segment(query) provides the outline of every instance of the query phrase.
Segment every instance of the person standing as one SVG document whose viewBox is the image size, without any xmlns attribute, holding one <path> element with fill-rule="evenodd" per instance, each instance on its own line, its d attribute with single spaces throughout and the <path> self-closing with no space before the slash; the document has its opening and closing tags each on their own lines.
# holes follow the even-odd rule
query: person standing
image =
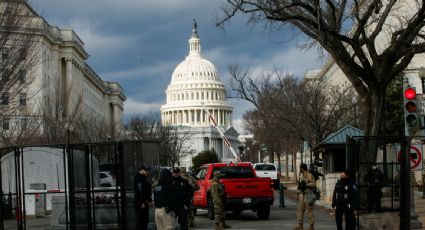
<svg viewBox="0 0 425 230">
<path fill-rule="evenodd" d="M 210 188 L 210 192 L 214 208 L 214 213 L 215 217 L 214 219 L 215 229 L 218 230 L 231 228 L 231 226 L 230 226 L 225 223 L 224 196 L 224 188 L 220 181 L 222 175 L 219 171 L 215 171 L 214 174 L 212 182 Z"/>
<path fill-rule="evenodd" d="M 150 183 L 148 182 L 147 177 L 149 174 L 150 168 L 146 166 L 141 166 L 135 176 L 134 183 L 134 198 L 136 217 L 137 218 L 136 223 L 136 228 L 139 230 L 147 230 L 148 226 L 149 218 L 149 207 L 153 206 L 152 197 L 152 190 L 151 192 L 152 187 Z"/>
<path fill-rule="evenodd" d="M 373 163 L 371 168 L 370 169 L 366 174 L 364 178 L 365 183 L 367 184 L 368 210 L 369 212 L 380 211 L 381 207 L 381 199 L 383 195 L 382 191 L 381 190 L 383 186 L 383 182 L 384 178 L 383 174 L 379 168 L 378 169 L 376 163 Z"/>
<path fill-rule="evenodd" d="M 337 230 L 343 230 L 342 224 L 342 220 L 344 215 L 345 223 L 345 230 L 354 230 L 356 226 L 355 214 L 358 209 L 358 191 L 357 187 L 354 182 L 352 182 L 347 171 L 343 171 L 340 176 L 340 180 L 337 181 L 333 194 L 332 202 L 332 206 L 335 211 L 335 216 L 336 220 Z"/>
<path fill-rule="evenodd" d="M 316 182 L 313 175 L 309 172 L 306 164 L 302 163 L 300 166 L 300 175 L 298 188 L 297 193 L 297 198 L 299 202 L 297 210 L 297 216 L 298 226 L 293 229 L 296 230 L 304 230 L 303 225 L 304 215 L 305 211 L 307 214 L 309 226 L 308 230 L 314 230 L 314 215 L 313 211 L 314 207 L 314 204 L 316 197 L 314 190 L 316 187 Z"/>
<path fill-rule="evenodd" d="M 185 167 L 181 167 L 180 169 L 181 173 L 181 177 L 187 181 L 192 188 L 193 192 L 190 196 L 190 200 L 188 204 L 189 205 L 188 210 L 188 223 L 189 227 L 194 227 L 194 215 L 195 217 L 193 205 L 194 192 L 198 190 L 200 188 L 198 184 L 197 185 L 197 180 L 192 175 L 188 174 Z"/>
<path fill-rule="evenodd" d="M 186 180 L 181 177 L 181 172 L 179 168 L 174 168 L 173 170 L 173 174 L 172 187 L 173 193 L 176 200 L 176 203 L 174 208 L 178 221 L 181 230 L 187 230 L 188 228 L 188 212 L 191 194 L 193 194 L 193 190 L 192 188 Z"/>
<path fill-rule="evenodd" d="M 174 195 L 171 189 L 172 173 L 167 169 L 161 169 L 158 184 L 154 188 L 154 201 L 156 209 L 155 210 L 155 221 L 157 229 L 166 230 L 175 230 L 177 227 L 177 222 L 175 218 L 175 213 L 173 212 L 175 203 Z"/>
</svg>

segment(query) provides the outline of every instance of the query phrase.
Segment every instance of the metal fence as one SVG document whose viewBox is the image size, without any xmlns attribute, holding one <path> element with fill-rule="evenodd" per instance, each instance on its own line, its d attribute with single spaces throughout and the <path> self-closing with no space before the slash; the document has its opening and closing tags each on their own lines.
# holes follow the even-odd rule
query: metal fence
<svg viewBox="0 0 425 230">
<path fill-rule="evenodd" d="M 346 165 L 351 175 L 355 175 L 355 181 L 359 188 L 359 193 L 360 215 L 358 215 L 358 223 L 362 223 L 366 219 L 375 216 L 370 212 L 389 213 L 395 213 L 387 216 L 392 220 L 381 220 L 389 223 L 377 223 L 381 227 L 390 223 L 399 223 L 402 230 L 410 217 L 410 211 L 409 207 L 410 203 L 411 195 L 415 191 L 421 191 L 423 188 L 423 164 L 422 155 L 423 146 L 414 142 L 410 145 L 412 138 L 408 137 L 353 137 L 348 139 L 347 144 L 347 161 Z M 372 165 L 376 165 L 378 170 L 382 173 L 382 180 L 380 184 L 379 192 L 373 192 L 373 186 L 367 179 L 372 169 Z M 424 139 L 415 136 L 414 140 Z M 403 163 L 405 159 L 409 159 L 409 162 Z M 371 198 L 371 194 L 376 195 Z"/>
<path fill-rule="evenodd" d="M 137 142 L 124 141 L 120 142 L 45 146 L 31 146 L 0 149 L 1 168 L 0 173 L 0 230 L 9 229 L 135 229 L 135 217 L 133 207 L 133 182 L 136 169 L 143 164 L 153 166 L 159 166 L 159 145 L 155 142 Z"/>
</svg>

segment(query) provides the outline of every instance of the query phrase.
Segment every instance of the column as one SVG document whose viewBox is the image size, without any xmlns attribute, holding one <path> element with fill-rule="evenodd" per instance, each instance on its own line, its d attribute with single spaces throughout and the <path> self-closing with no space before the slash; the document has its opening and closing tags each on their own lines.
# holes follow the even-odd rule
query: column
<svg viewBox="0 0 425 230">
<path fill-rule="evenodd" d="M 201 110 L 201 123 L 203 126 L 206 122 L 205 121 L 205 114 L 204 110 Z"/>
<path fill-rule="evenodd" d="M 222 125 L 222 116 L 221 118 L 222 113 L 221 110 L 218 110 L 218 125 Z"/>
</svg>

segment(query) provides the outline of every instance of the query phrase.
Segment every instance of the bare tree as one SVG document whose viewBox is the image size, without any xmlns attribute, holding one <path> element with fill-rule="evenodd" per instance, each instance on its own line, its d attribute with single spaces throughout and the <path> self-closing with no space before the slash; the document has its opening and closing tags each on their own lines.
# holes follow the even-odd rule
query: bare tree
<svg viewBox="0 0 425 230">
<path fill-rule="evenodd" d="M 249 101 L 254 105 L 255 109 L 249 111 L 244 114 L 244 123 L 246 128 L 254 134 L 257 141 L 267 145 L 267 149 L 270 158 L 273 162 L 276 154 L 279 163 L 283 153 L 286 153 L 286 161 L 288 169 L 288 156 L 299 150 L 299 146 L 305 141 L 309 143 L 310 147 L 314 147 L 329 134 L 350 121 L 347 113 L 351 113 L 352 102 L 352 88 L 339 88 L 328 85 L 321 79 L 305 81 L 300 81 L 290 75 L 286 75 L 276 71 L 261 77 L 251 75 L 249 71 L 241 71 L 238 66 L 234 65 L 229 67 L 231 75 L 232 90 L 237 94 L 233 96 Z"/>
<path fill-rule="evenodd" d="M 3 128 L 1 132 L 3 145 L 24 144 L 30 142 L 36 129 L 38 123 L 29 113 L 26 103 L 30 98 L 35 96 L 35 92 L 26 92 L 26 87 L 33 82 L 35 68 L 39 61 L 39 48 L 37 44 L 38 37 L 36 36 L 37 22 L 33 20 L 28 13 L 28 8 L 24 7 L 27 3 L 23 0 L 3 1 L 0 1 L 0 97 L 1 101 L 0 106 L 0 116 Z"/>
<path fill-rule="evenodd" d="M 44 95 L 40 105 L 40 112 L 42 128 L 41 132 L 42 138 L 44 143 L 62 143 L 82 141 L 81 135 L 85 132 L 89 132 L 88 130 L 78 129 L 81 127 L 83 112 L 82 105 L 83 103 L 82 94 L 79 94 L 71 104 L 72 91 L 72 87 L 64 94 L 62 90 L 62 85 L 64 84 L 58 76 L 52 85 L 45 85 Z"/>
<path fill-rule="evenodd" d="M 142 116 L 135 116 L 131 118 L 125 126 L 126 133 L 126 137 L 131 140 L 152 141 L 158 141 L 160 144 L 160 163 L 170 165 L 180 165 L 181 159 L 189 154 L 188 144 L 190 140 L 188 133 L 184 132 L 183 130 L 179 130 L 175 127 L 161 124 L 160 114 L 153 113 Z"/>
<path fill-rule="evenodd" d="M 249 14 L 251 23 L 261 23 L 279 29 L 285 26 L 290 26 L 297 29 L 312 39 L 327 51 L 352 84 L 359 95 L 362 103 L 365 105 L 367 122 L 365 127 L 366 135 L 379 135 L 383 122 L 384 106 L 386 89 L 390 82 L 406 68 L 416 54 L 425 52 L 425 5 L 423 1 L 415 0 L 404 1 L 390 0 L 386 1 L 378 0 L 363 1 L 361 0 L 345 1 L 291 0 L 276 1 L 272 0 L 227 0 L 223 6 L 222 17 L 218 20 L 217 25 L 221 26 L 239 12 Z"/>
</svg>

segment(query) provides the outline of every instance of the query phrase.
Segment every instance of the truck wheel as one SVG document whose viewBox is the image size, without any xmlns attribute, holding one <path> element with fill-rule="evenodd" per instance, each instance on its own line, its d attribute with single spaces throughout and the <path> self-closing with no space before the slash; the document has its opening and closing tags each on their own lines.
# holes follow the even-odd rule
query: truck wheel
<svg viewBox="0 0 425 230">
<path fill-rule="evenodd" d="M 239 217 L 241 214 L 242 210 L 238 209 L 234 210 L 232 210 L 232 213 L 234 217 Z"/>
<path fill-rule="evenodd" d="M 268 205 L 261 205 L 263 206 L 259 206 L 257 210 L 257 216 L 259 220 L 267 220 L 269 218 L 270 214 L 270 206 Z"/>
<path fill-rule="evenodd" d="M 214 220 L 215 216 L 214 218 L 214 208 L 213 203 L 211 197 L 208 197 L 207 200 L 207 213 L 209 220 Z"/>
</svg>

